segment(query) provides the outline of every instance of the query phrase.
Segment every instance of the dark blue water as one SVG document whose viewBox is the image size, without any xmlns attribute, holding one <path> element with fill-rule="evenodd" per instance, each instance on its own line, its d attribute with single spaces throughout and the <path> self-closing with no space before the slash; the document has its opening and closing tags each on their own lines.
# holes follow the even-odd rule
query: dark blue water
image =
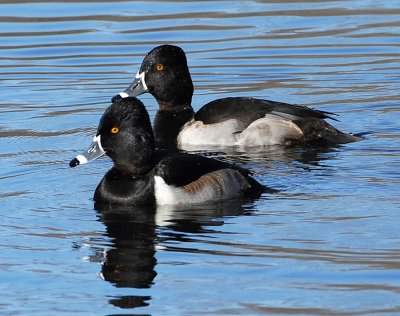
<svg viewBox="0 0 400 316">
<path fill-rule="evenodd" d="M 400 315 L 400 96 L 399 3 L 394 1 L 168 1 L 58 2 L 39 1 L 2 1 L 0 5 L 0 202 L 2 219 L 0 223 L 0 315 L 193 315 L 197 314 L 230 315 L 290 314 L 297 315 Z M 279 194 L 248 202 L 237 201 L 199 208 L 181 209 L 96 209 L 92 199 L 93 191 L 112 162 L 105 158 L 75 169 L 68 168 L 68 161 L 89 145 L 99 120 L 111 97 L 129 84 L 147 51 L 162 42 L 180 45 L 187 53 L 195 88 L 194 105 L 196 109 L 210 100 L 231 95 L 257 97 L 305 105 L 341 114 L 335 126 L 346 132 L 367 133 L 366 139 L 360 142 L 323 150 L 268 148 L 262 151 L 207 152 L 207 154 L 238 163 L 253 170 L 257 179 L 265 184 L 282 190 Z M 145 94 L 142 98 L 153 118 L 157 105 L 151 96 Z"/>
</svg>

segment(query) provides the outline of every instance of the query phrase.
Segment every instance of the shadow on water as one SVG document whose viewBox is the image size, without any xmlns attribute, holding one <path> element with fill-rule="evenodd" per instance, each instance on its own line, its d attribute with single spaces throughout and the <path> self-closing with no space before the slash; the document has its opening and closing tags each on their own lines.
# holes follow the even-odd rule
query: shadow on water
<svg viewBox="0 0 400 316">
<path fill-rule="evenodd" d="M 101 275 L 104 280 L 119 288 L 128 288 L 145 289 L 153 286 L 157 274 L 156 269 L 157 261 L 155 257 L 157 249 L 164 249 L 158 244 L 171 241 L 181 242 L 190 239 L 185 238 L 185 233 L 209 233 L 213 231 L 206 227 L 215 226 L 222 226 L 224 223 L 223 216 L 237 216 L 243 214 L 249 214 L 249 210 L 243 207 L 243 200 L 232 200 L 213 204 L 185 207 L 166 206 L 162 207 L 144 207 L 107 205 L 96 203 L 94 207 L 98 214 L 99 220 L 105 225 L 107 237 L 111 238 L 111 247 L 102 255 L 98 252 L 97 256 L 102 256 L 96 259 L 102 262 Z M 130 295 L 115 297 L 109 300 L 110 304 L 122 308 L 132 308 L 148 306 L 151 296 Z M 168 233 L 161 234 L 158 230 L 162 227 L 168 228 Z"/>
<path fill-rule="evenodd" d="M 192 150 L 187 152 L 195 154 L 199 154 L 226 161 L 231 163 L 250 164 L 248 163 L 261 164 L 265 168 L 270 163 L 274 163 L 278 162 L 293 165 L 293 162 L 297 166 L 303 169 L 308 169 L 314 166 L 319 166 L 322 161 L 329 160 L 333 158 L 340 150 L 345 145 L 325 146 L 303 146 L 289 147 L 276 145 L 278 146 L 271 146 L 256 148 L 233 147 L 229 148 L 205 148 L 201 150 Z"/>
<path fill-rule="evenodd" d="M 111 238 L 112 247 L 107 250 L 102 260 L 101 274 L 103 279 L 120 288 L 150 288 L 157 274 L 154 269 L 157 263 L 155 256 L 155 244 L 156 236 L 155 209 L 134 207 L 113 207 L 96 203 L 95 208 L 98 212 L 99 219 L 106 227 L 107 236 Z M 149 296 L 122 296 L 111 299 L 110 303 L 121 308 L 131 308 L 144 306 L 148 305 Z"/>
<path fill-rule="evenodd" d="M 218 203 L 193 206 L 179 206 L 146 207 L 107 205 L 96 203 L 94 208 L 98 213 L 99 220 L 105 225 L 107 237 L 111 238 L 111 247 L 104 252 L 98 260 L 102 262 L 101 275 L 103 279 L 118 288 L 127 288 L 146 289 L 152 287 L 157 276 L 156 267 L 157 263 L 156 254 L 159 249 L 174 251 L 174 248 L 167 248 L 159 245 L 174 242 L 189 242 L 193 239 L 187 234 L 211 234 L 218 231 L 211 228 L 224 225 L 224 218 L 228 216 L 236 216 L 251 215 L 251 207 L 244 207 L 244 200 L 231 200 Z M 192 154 L 201 154 L 229 162 L 242 164 L 248 167 L 253 167 L 258 164 L 263 167 L 261 173 L 266 172 L 265 162 L 297 163 L 303 169 L 311 169 L 320 165 L 321 161 L 331 159 L 340 148 L 340 146 L 328 147 L 300 147 L 292 148 L 277 146 L 248 150 L 241 148 L 214 149 L 198 152 L 192 150 Z M 151 296 L 141 295 L 130 295 L 128 296 L 116 296 L 109 300 L 110 304 L 122 308 L 132 308 L 150 306 Z"/>
</svg>

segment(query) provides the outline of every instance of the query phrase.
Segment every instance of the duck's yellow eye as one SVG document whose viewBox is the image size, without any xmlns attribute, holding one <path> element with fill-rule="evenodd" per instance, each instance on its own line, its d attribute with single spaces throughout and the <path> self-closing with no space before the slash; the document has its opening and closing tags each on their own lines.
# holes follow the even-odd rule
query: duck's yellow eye
<svg viewBox="0 0 400 316">
<path fill-rule="evenodd" d="M 164 69 L 164 65 L 162 64 L 157 64 L 156 66 L 156 70 L 159 71 L 163 71 Z"/>
<path fill-rule="evenodd" d="M 111 133 L 113 134 L 117 134 L 119 132 L 119 128 L 118 127 L 115 127 L 111 128 Z"/>
</svg>

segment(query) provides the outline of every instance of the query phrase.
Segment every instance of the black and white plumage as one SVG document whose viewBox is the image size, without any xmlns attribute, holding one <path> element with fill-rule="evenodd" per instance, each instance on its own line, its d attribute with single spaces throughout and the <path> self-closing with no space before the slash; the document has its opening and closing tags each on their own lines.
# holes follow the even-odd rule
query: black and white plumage
<svg viewBox="0 0 400 316">
<path fill-rule="evenodd" d="M 170 153 L 160 150 L 155 150 L 155 143 L 149 116 L 143 104 L 135 98 L 125 98 L 111 105 L 102 116 L 93 145 L 83 154 L 79 155 L 70 162 L 71 167 L 94 160 L 104 154 L 108 155 L 112 159 L 114 164 L 101 181 L 94 194 L 94 200 L 100 203 L 134 205 L 194 204 L 241 197 L 256 197 L 269 190 L 252 178 L 249 171 L 231 164 L 201 156 L 182 153 Z"/>
<path fill-rule="evenodd" d="M 161 45 L 150 51 L 145 57 L 133 83 L 124 91 L 113 97 L 113 101 L 130 96 L 136 96 L 148 92 L 154 96 L 159 104 L 159 108 L 154 121 L 154 133 L 158 147 L 177 147 L 183 149 L 200 149 L 216 146 L 253 146 L 306 144 L 331 145 L 359 141 L 360 137 L 341 132 L 325 121 L 325 119 L 332 119 L 332 113 L 315 110 L 307 107 L 266 100 L 241 97 L 232 97 L 215 100 L 205 105 L 195 114 L 191 104 L 193 92 L 193 85 L 184 51 L 179 47 L 171 45 Z"/>
</svg>

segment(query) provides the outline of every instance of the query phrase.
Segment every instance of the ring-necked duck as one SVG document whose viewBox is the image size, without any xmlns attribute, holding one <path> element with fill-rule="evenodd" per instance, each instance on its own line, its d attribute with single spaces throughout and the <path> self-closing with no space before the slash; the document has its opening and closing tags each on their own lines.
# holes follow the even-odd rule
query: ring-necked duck
<svg viewBox="0 0 400 316">
<path fill-rule="evenodd" d="M 70 162 L 71 167 L 89 162 L 105 154 L 113 160 L 114 164 L 101 181 L 96 190 L 94 196 L 96 202 L 112 204 L 140 205 L 195 204 L 218 200 L 236 198 L 241 196 L 256 197 L 269 190 L 251 177 L 249 171 L 231 164 L 202 156 L 180 153 L 166 153 L 165 151 L 155 150 L 155 142 L 149 116 L 143 104 L 135 98 L 126 98 L 116 102 L 106 110 L 100 121 L 97 133 L 90 148 L 83 154 L 79 155 Z"/>
<path fill-rule="evenodd" d="M 307 107 L 259 99 L 240 97 L 225 98 L 212 101 L 195 113 L 191 105 L 193 90 L 193 85 L 184 51 L 179 47 L 171 45 L 163 45 L 155 48 L 146 55 L 133 83 L 124 91 L 113 97 L 112 101 L 131 96 L 136 96 L 148 92 L 155 97 L 159 105 L 159 110 L 156 115 L 153 127 L 157 146 L 164 147 L 177 147 L 183 149 L 203 148 L 209 146 L 230 146 L 241 145 L 245 146 L 290 145 L 309 143 L 313 143 L 321 145 L 329 145 L 353 142 L 361 139 L 360 137 L 344 133 L 331 126 L 324 119 L 332 119 L 332 113 L 315 110 Z"/>
</svg>

